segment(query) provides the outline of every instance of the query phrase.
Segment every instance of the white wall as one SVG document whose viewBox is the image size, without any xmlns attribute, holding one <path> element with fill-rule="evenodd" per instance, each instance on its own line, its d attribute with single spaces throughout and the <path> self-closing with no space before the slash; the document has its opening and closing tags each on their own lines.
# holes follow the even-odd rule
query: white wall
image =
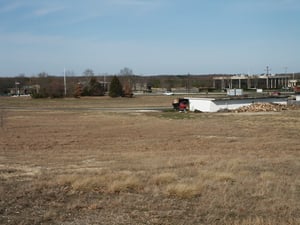
<svg viewBox="0 0 300 225">
<path fill-rule="evenodd" d="M 214 105 L 215 105 L 212 100 L 214 99 L 211 99 L 191 98 L 187 98 L 189 101 L 189 110 L 194 112 L 195 111 L 197 110 L 203 112 L 212 112 L 212 108 L 214 108 L 213 104 Z"/>
</svg>

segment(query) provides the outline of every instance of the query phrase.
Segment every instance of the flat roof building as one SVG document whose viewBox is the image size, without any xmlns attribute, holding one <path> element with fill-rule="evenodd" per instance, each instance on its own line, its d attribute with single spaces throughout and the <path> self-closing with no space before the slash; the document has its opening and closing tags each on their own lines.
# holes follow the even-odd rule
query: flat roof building
<svg viewBox="0 0 300 225">
<path fill-rule="evenodd" d="M 213 87 L 217 89 L 227 89 L 227 88 L 231 89 L 235 88 L 244 89 L 252 89 L 256 88 L 261 89 L 275 89 L 287 87 L 292 87 L 290 83 L 290 79 L 288 76 L 266 75 L 251 75 L 253 76 L 245 75 L 236 75 L 234 76 L 223 76 L 213 77 Z"/>
</svg>

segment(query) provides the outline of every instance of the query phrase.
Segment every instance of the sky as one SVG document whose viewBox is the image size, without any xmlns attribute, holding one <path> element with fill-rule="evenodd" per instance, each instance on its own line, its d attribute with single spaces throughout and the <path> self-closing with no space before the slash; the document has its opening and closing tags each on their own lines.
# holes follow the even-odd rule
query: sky
<svg viewBox="0 0 300 225">
<path fill-rule="evenodd" d="M 300 72 L 300 0 L 294 0 L 0 0 L 0 76 L 34 76 L 42 72 L 52 75 L 63 75 L 64 68 L 76 75 L 82 75 L 86 69 L 91 69 L 96 74 L 117 74 L 125 67 L 132 69 L 135 75 L 180 74 L 257 74 L 265 73 L 268 65 L 271 73 Z"/>
</svg>

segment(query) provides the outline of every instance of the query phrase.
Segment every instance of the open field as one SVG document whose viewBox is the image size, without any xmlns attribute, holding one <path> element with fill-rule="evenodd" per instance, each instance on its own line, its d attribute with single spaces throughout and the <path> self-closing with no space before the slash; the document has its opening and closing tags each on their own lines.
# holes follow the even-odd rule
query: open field
<svg viewBox="0 0 300 225">
<path fill-rule="evenodd" d="M 170 107 L 173 96 L 144 97 L 140 96 L 132 99 L 87 98 L 83 99 L 45 100 L 37 100 L 13 98 L 0 98 L 1 125 L 0 130 L 0 224 L 149 224 L 203 224 L 248 225 L 300 224 L 300 147 L 299 143 L 300 123 L 300 110 L 290 110 L 273 113 L 181 113 L 169 111 L 146 112 L 138 111 L 99 110 L 103 108 L 148 108 Z"/>
</svg>

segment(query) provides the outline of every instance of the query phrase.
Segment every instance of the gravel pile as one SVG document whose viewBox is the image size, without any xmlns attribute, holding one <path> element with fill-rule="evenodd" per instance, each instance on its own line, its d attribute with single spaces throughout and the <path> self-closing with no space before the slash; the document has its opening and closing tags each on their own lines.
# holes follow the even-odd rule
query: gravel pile
<svg viewBox="0 0 300 225">
<path fill-rule="evenodd" d="M 232 112 L 238 112 L 236 113 L 245 112 L 279 112 L 284 110 L 293 109 L 296 107 L 291 105 L 286 105 L 270 103 L 254 103 L 248 106 L 244 106 L 239 108 L 235 110 L 232 110 Z"/>
</svg>

